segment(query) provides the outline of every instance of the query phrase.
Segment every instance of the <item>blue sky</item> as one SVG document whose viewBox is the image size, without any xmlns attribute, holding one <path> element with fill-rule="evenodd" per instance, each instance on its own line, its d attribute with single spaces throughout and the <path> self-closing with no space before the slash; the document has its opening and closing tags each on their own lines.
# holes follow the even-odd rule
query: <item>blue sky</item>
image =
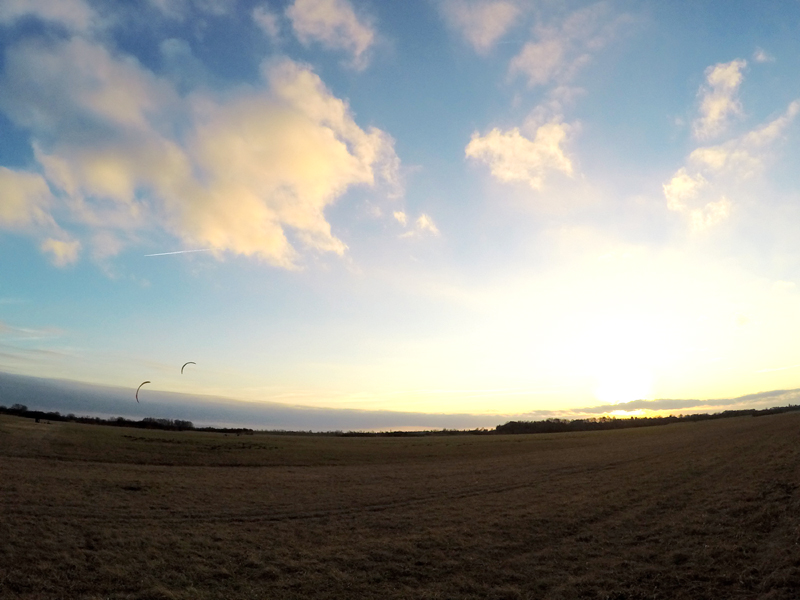
<svg viewBox="0 0 800 600">
<path fill-rule="evenodd" d="M 147 378 L 155 391 L 327 408 L 505 415 L 604 406 L 644 399 L 716 399 L 800 387 L 800 274 L 798 145 L 800 100 L 800 5 L 783 2 L 586 2 L 487 0 L 245 2 L 232 0 L 154 0 L 138 3 L 73 0 L 5 0 L 0 12 L 0 372 L 133 388 Z M 198 364 L 181 377 L 179 367 L 190 359 Z"/>
</svg>

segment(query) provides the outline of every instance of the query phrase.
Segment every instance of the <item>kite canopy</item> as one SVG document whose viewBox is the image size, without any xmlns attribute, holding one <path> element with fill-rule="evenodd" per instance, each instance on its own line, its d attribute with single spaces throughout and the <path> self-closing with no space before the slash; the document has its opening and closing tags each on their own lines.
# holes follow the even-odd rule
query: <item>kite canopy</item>
<svg viewBox="0 0 800 600">
<path fill-rule="evenodd" d="M 197 363 L 190 361 L 185 363 L 184 364 L 181 368 L 181 374 L 183 374 L 185 366 L 186 366 L 189 364 L 197 365 L 195 364 Z"/>
<path fill-rule="evenodd" d="M 135 395 L 137 403 L 139 402 L 138 398 L 138 394 L 139 390 L 143 385 L 151 383 L 150 381 L 143 381 L 139 386 L 136 391 L 136 393 Z"/>
</svg>

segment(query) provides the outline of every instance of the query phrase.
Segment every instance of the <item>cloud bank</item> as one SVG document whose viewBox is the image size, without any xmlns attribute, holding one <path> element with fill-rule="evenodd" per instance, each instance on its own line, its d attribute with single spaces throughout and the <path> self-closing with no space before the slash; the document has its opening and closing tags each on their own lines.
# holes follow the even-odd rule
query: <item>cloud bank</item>
<svg viewBox="0 0 800 600">
<path fill-rule="evenodd" d="M 776 390 L 751 394 L 734 398 L 702 400 L 692 399 L 671 399 L 637 400 L 615 404 L 608 404 L 578 409 L 574 412 L 586 414 L 604 414 L 615 413 L 620 411 L 625 412 L 651 411 L 655 412 L 668 411 L 682 411 L 687 413 L 714 412 L 720 412 L 724 410 L 734 410 L 756 408 L 763 408 L 796 404 L 800 398 L 800 388 L 791 390 Z"/>
<path fill-rule="evenodd" d="M 456 429 L 489 428 L 513 420 L 538 420 L 550 418 L 589 418 L 603 414 L 612 414 L 674 411 L 686 414 L 779 406 L 798 403 L 800 389 L 763 392 L 730 399 L 704 400 L 681 399 L 639 400 L 624 403 L 603 405 L 565 411 L 540 411 L 491 415 L 446 413 L 437 414 L 376 410 L 313 408 L 268 402 L 248 402 L 209 396 L 201 396 L 146 390 L 138 405 L 133 398 L 136 383 L 130 389 L 0 373 L 0 397 L 3 405 L 23 404 L 33 410 L 54 411 L 107 418 L 117 416 L 135 419 L 150 417 L 189 420 L 197 426 L 226 426 L 259 429 L 331 431 L 429 429 Z"/>
</svg>

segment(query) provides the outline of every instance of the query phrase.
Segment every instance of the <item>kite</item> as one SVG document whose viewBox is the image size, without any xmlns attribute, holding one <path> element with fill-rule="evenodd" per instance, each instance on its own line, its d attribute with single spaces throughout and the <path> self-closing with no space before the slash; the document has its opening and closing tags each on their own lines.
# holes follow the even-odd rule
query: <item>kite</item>
<svg viewBox="0 0 800 600">
<path fill-rule="evenodd" d="M 196 365 L 196 363 L 191 361 L 187 362 L 181 367 L 181 374 L 183 374 L 185 366 L 189 365 L 187 364 L 192 364 Z"/>
<path fill-rule="evenodd" d="M 143 381 L 139 386 L 136 391 L 136 399 L 137 403 L 139 403 L 138 396 L 139 389 L 145 384 L 148 384 L 152 382 L 148 381 Z"/>
</svg>

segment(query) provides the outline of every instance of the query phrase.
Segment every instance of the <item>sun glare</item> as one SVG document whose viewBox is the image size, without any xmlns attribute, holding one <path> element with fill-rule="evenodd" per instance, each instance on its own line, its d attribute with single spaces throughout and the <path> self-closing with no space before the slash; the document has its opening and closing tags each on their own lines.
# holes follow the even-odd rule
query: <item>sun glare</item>
<svg viewBox="0 0 800 600">
<path fill-rule="evenodd" d="M 641 399 L 651 399 L 653 394 L 654 372 L 668 360 L 667 332 L 652 319 L 641 316 L 624 315 L 606 318 L 592 328 L 588 328 L 581 341 L 584 350 L 576 355 L 582 364 L 578 365 L 593 381 L 593 396 L 603 404 L 615 404 Z"/>
<path fill-rule="evenodd" d="M 595 398 L 605 404 L 615 404 L 642 399 L 650 399 L 652 395 L 652 377 L 650 373 L 640 368 L 636 370 L 620 368 L 620 369 L 606 371 L 598 376 L 598 381 L 594 391 Z"/>
</svg>

